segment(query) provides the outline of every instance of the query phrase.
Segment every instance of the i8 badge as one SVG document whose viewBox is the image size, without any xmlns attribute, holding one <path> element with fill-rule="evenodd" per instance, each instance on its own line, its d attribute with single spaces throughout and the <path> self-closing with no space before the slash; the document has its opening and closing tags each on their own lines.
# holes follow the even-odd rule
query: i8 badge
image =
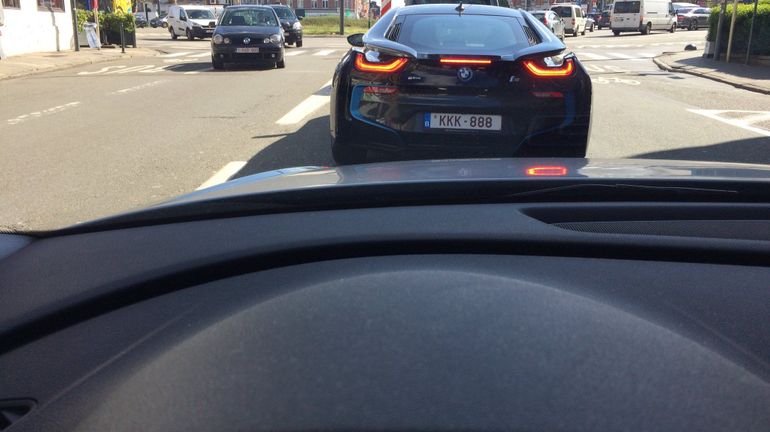
<svg viewBox="0 0 770 432">
<path fill-rule="evenodd" d="M 468 67 L 463 67 L 458 70 L 457 75 L 460 80 L 464 82 L 467 82 L 471 80 L 473 76 L 473 70 Z"/>
</svg>

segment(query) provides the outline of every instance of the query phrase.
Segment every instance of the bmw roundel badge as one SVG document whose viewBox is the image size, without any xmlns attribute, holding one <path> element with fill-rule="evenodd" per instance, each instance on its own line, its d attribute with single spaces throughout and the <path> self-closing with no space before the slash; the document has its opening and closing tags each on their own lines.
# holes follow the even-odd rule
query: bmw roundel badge
<svg viewBox="0 0 770 432">
<path fill-rule="evenodd" d="M 460 80 L 464 82 L 467 82 L 471 80 L 473 76 L 473 72 L 471 68 L 467 67 L 462 67 L 457 71 L 457 75 Z"/>
</svg>

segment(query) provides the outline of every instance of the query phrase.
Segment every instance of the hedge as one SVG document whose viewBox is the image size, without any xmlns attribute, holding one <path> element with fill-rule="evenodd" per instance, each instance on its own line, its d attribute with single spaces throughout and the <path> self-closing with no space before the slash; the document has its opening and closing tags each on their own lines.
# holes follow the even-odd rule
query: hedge
<svg viewBox="0 0 770 432">
<path fill-rule="evenodd" d="M 758 6 L 757 15 L 754 26 L 754 30 L 751 47 L 751 55 L 770 55 L 770 4 L 764 3 Z M 733 37 L 733 54 L 739 53 L 744 54 L 746 51 L 753 12 L 753 4 L 739 4 L 736 19 L 736 26 Z M 729 30 L 732 17 L 732 6 L 730 3 L 727 8 L 726 12 L 724 16 L 721 49 L 724 53 L 727 50 Z M 711 10 L 707 40 L 713 43 L 716 39 L 716 32 L 719 14 L 719 8 L 717 7 Z"/>
</svg>

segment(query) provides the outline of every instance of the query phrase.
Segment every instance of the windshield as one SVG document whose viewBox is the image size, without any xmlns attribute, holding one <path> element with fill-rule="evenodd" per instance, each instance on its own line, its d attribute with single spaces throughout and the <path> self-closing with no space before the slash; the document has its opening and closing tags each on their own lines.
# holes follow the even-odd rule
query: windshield
<svg viewBox="0 0 770 432">
<path fill-rule="evenodd" d="M 278 24 L 272 9 L 264 8 L 250 8 L 246 9 L 228 9 L 223 16 L 219 26 L 277 26 Z"/>
<path fill-rule="evenodd" d="M 200 10 L 195 9 L 191 10 L 186 11 L 188 18 L 193 19 L 214 19 L 214 16 L 212 12 L 208 10 Z"/>
<path fill-rule="evenodd" d="M 274 8 L 275 11 L 280 19 L 296 19 L 296 17 L 292 11 L 288 8 Z"/>
<path fill-rule="evenodd" d="M 629 2 L 616 2 L 613 9 L 614 13 L 640 13 L 640 1 L 631 1 Z"/>
<path fill-rule="evenodd" d="M 93 2 L 45 0 L 39 11 L 32 0 L 1 0 L 0 51 L 0 233 L 54 230 L 144 208 L 188 194 L 207 197 L 211 187 L 225 195 L 229 181 L 288 188 L 321 174 L 297 173 L 296 167 L 343 167 L 341 178 L 356 177 L 362 164 L 387 179 L 432 172 L 423 161 L 473 161 L 472 167 L 457 172 L 470 178 L 487 159 L 526 161 L 553 169 L 528 171 L 513 167 L 506 174 L 519 180 L 560 175 L 563 161 L 578 158 L 623 161 L 601 173 L 612 179 L 635 171 L 624 161 L 658 166 L 689 161 L 770 165 L 770 33 L 770 4 L 739 2 L 734 26 L 730 4 L 723 19 L 721 39 L 717 44 L 718 2 L 704 1 L 703 6 L 657 1 L 554 2 L 532 1 L 458 0 L 344 1 L 342 23 L 337 0 L 198 2 L 98 2 L 98 30 L 94 24 Z M 380 195 L 350 196 L 350 200 L 378 200 Z M 671 14 L 671 5 L 687 16 Z M 663 170 L 694 171 L 680 166 Z M 467 188 L 462 199 L 474 199 Z"/>
</svg>

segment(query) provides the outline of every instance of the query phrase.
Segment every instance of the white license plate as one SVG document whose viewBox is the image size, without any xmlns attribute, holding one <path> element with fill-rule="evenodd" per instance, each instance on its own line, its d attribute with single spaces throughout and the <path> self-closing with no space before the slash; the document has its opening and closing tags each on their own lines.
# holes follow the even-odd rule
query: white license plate
<svg viewBox="0 0 770 432">
<path fill-rule="evenodd" d="M 500 115 L 463 114 L 439 113 L 426 113 L 424 117 L 424 127 L 434 129 L 452 129 L 475 130 L 491 130 L 496 131 L 501 129 L 502 120 Z"/>
<path fill-rule="evenodd" d="M 236 48 L 236 53 L 259 53 L 259 48 Z"/>
</svg>

